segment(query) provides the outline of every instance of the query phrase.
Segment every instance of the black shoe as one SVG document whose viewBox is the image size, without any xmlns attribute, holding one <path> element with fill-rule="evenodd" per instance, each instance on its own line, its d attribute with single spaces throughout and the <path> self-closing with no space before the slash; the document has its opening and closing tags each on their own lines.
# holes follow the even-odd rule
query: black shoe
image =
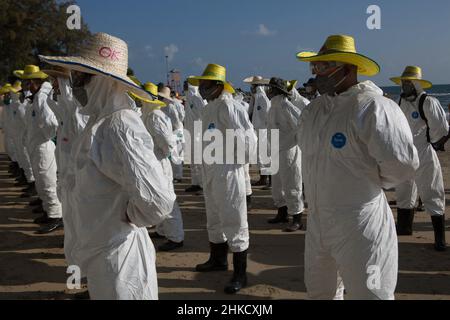
<svg viewBox="0 0 450 320">
<path fill-rule="evenodd" d="M 39 229 L 36 233 L 39 234 L 43 235 L 44 234 L 48 234 L 61 228 L 63 228 L 63 219 L 61 218 L 48 218 L 48 223 L 44 226 Z"/>
<path fill-rule="evenodd" d="M 288 209 L 286 206 L 278 209 L 278 213 L 276 217 L 267 221 L 269 222 L 267 223 L 272 224 L 285 223 L 289 222 L 288 217 Z"/>
<path fill-rule="evenodd" d="M 441 216 L 433 216 L 431 217 L 434 231 L 435 239 L 435 250 L 441 252 L 446 251 L 445 229 L 445 215 Z"/>
<path fill-rule="evenodd" d="M 52 222 L 49 219 L 49 218 L 46 212 L 44 212 L 43 215 L 37 218 L 32 222 L 35 224 L 46 224 Z"/>
<path fill-rule="evenodd" d="M 34 214 L 38 214 L 46 212 L 45 211 L 42 205 L 39 206 L 32 210 L 33 215 Z"/>
<path fill-rule="evenodd" d="M 166 237 L 161 235 L 160 234 L 156 232 L 151 232 L 153 233 L 149 233 L 150 238 L 153 239 L 166 239 Z"/>
<path fill-rule="evenodd" d="M 38 198 L 39 199 L 36 199 L 32 201 L 29 202 L 29 206 L 42 206 L 43 202 L 42 203 L 42 199 Z"/>
<path fill-rule="evenodd" d="M 182 179 L 174 179 L 173 182 L 176 183 L 182 183 Z"/>
<path fill-rule="evenodd" d="M 421 199 L 420 197 L 419 200 L 418 207 L 416 208 L 416 212 L 425 212 L 425 208 Z"/>
<path fill-rule="evenodd" d="M 250 211 L 252 208 L 252 196 L 250 195 L 246 197 L 247 209 L 247 211 Z"/>
<path fill-rule="evenodd" d="M 247 254 L 248 250 L 243 252 L 233 254 L 233 263 L 234 269 L 233 276 L 230 282 L 226 286 L 224 290 L 226 294 L 235 294 L 239 292 L 239 291 L 247 286 L 247 273 L 246 275 L 247 267 Z"/>
<path fill-rule="evenodd" d="M 256 182 L 253 182 L 251 185 L 256 187 L 261 186 L 267 186 L 268 182 L 268 176 L 266 175 L 261 175 L 260 178 L 260 180 Z"/>
<path fill-rule="evenodd" d="M 302 214 L 298 214 L 293 216 L 293 220 L 291 225 L 285 229 L 284 228 L 284 232 L 295 232 L 302 229 L 303 227 L 301 220 Z"/>
<path fill-rule="evenodd" d="M 397 235 L 402 236 L 411 236 L 413 233 L 413 225 L 415 210 L 413 209 L 397 209 Z"/>
<path fill-rule="evenodd" d="M 210 256 L 209 260 L 205 263 L 196 266 L 196 271 L 199 272 L 228 271 L 228 243 L 216 244 L 210 243 Z"/>
<path fill-rule="evenodd" d="M 184 191 L 187 193 L 194 193 L 199 192 L 204 190 L 199 186 L 197 185 L 193 185 L 189 187 Z"/>
<path fill-rule="evenodd" d="M 166 243 L 158 247 L 158 251 L 165 252 L 167 252 L 175 250 L 183 247 L 184 246 L 184 242 L 183 241 L 178 243 L 170 240 L 169 239 Z"/>
</svg>

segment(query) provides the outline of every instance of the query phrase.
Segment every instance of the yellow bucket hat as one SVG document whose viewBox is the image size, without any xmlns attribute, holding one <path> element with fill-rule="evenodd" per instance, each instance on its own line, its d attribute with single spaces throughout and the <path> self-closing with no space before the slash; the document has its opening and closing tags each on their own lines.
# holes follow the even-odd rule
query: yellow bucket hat
<svg viewBox="0 0 450 320">
<path fill-rule="evenodd" d="M 193 85 L 198 87 L 199 85 L 200 80 L 206 80 L 219 81 L 223 83 L 224 85 L 224 89 L 230 93 L 234 94 L 236 92 L 235 91 L 231 84 L 226 81 L 226 71 L 225 67 L 215 64 L 209 64 L 204 71 L 202 76 L 198 76 L 190 77 L 188 79 L 189 84 Z"/>
<path fill-rule="evenodd" d="M 333 35 L 329 36 L 319 53 L 311 52 L 301 52 L 297 54 L 297 58 L 301 61 L 306 62 L 333 61 L 340 62 L 357 66 L 359 74 L 367 76 L 374 76 L 380 72 L 380 66 L 373 60 L 357 52 L 354 38 L 346 35 Z"/>
<path fill-rule="evenodd" d="M 17 70 L 13 72 L 14 75 L 20 79 L 24 80 L 41 79 L 47 79 L 48 75 L 41 71 L 39 67 L 34 65 L 27 65 L 24 70 Z"/>
<path fill-rule="evenodd" d="M 402 81 L 405 80 L 415 81 L 419 82 L 423 89 L 427 89 L 432 87 L 433 85 L 431 82 L 426 80 L 422 79 L 422 70 L 420 67 L 416 66 L 407 66 L 404 71 L 401 77 L 396 77 L 389 79 L 398 85 L 402 85 Z"/>
<path fill-rule="evenodd" d="M 3 95 L 8 93 L 12 91 L 11 88 L 12 90 L 12 85 L 9 83 L 6 84 L 2 87 L 0 89 L 0 95 Z"/>
<path fill-rule="evenodd" d="M 129 95 L 134 99 L 136 99 L 148 104 L 149 105 L 155 107 L 165 107 L 166 105 L 165 103 L 157 99 L 158 95 L 158 86 L 150 82 L 146 82 L 142 87 L 144 90 L 152 96 L 153 100 L 141 97 L 133 92 L 129 92 Z"/>
</svg>

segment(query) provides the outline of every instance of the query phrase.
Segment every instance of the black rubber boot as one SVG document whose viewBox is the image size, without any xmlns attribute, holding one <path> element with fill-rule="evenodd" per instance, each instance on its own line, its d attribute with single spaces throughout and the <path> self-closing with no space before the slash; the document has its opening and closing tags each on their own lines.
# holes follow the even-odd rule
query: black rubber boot
<svg viewBox="0 0 450 320">
<path fill-rule="evenodd" d="M 38 198 L 29 202 L 29 206 L 42 206 L 43 202 L 42 199 Z"/>
<path fill-rule="evenodd" d="M 441 216 L 433 216 L 431 217 L 434 231 L 435 239 L 435 250 L 441 252 L 446 251 L 445 229 L 445 215 Z"/>
<path fill-rule="evenodd" d="M 272 176 L 268 176 L 268 184 L 261 189 L 267 191 L 272 189 Z"/>
<path fill-rule="evenodd" d="M 228 269 L 228 243 L 216 244 L 210 243 L 210 256 L 209 260 L 205 263 L 196 266 L 196 271 L 199 272 L 227 271 Z"/>
<path fill-rule="evenodd" d="M 239 291 L 247 286 L 247 256 L 248 251 L 242 252 L 233 254 L 233 261 L 234 271 L 233 276 L 230 282 L 226 286 L 224 290 L 226 294 L 235 294 L 239 292 Z"/>
<path fill-rule="evenodd" d="M 302 229 L 303 227 L 302 222 L 301 224 L 302 212 L 301 214 L 295 215 L 291 218 L 293 218 L 292 224 L 283 231 L 285 232 L 294 232 Z"/>
<path fill-rule="evenodd" d="M 250 195 L 249 194 L 246 198 L 247 209 L 248 211 L 252 209 L 252 196 Z"/>
<path fill-rule="evenodd" d="M 418 207 L 416 208 L 416 212 L 425 212 L 425 208 L 421 199 L 422 198 L 419 198 Z"/>
<path fill-rule="evenodd" d="M 414 219 L 415 211 L 414 209 L 397 209 L 397 235 L 402 236 L 409 236 L 413 234 L 413 223 Z"/>
<path fill-rule="evenodd" d="M 272 224 L 285 223 L 289 222 L 288 217 L 288 209 L 286 206 L 278 209 L 278 213 L 276 217 L 267 221 L 269 222 L 267 223 Z"/>
<path fill-rule="evenodd" d="M 268 180 L 268 176 L 266 175 L 261 175 L 260 178 L 260 180 L 256 182 L 252 183 L 252 186 L 267 186 Z"/>
<path fill-rule="evenodd" d="M 193 185 L 191 186 L 186 189 L 185 190 L 186 193 L 194 193 L 199 192 L 204 190 L 199 186 L 197 185 Z"/>
</svg>

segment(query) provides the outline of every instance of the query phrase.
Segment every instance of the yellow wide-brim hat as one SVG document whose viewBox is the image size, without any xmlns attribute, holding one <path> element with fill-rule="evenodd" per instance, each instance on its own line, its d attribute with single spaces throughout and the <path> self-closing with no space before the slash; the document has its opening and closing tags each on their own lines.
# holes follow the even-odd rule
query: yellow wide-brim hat
<svg viewBox="0 0 450 320">
<path fill-rule="evenodd" d="M 404 71 L 401 77 L 394 77 L 389 80 L 393 81 L 393 82 L 398 85 L 402 85 L 402 81 L 407 80 L 411 81 L 415 81 L 419 83 L 423 89 L 427 89 L 432 87 L 433 85 L 431 82 L 426 80 L 422 79 L 422 70 L 420 67 L 416 66 L 407 66 Z"/>
<path fill-rule="evenodd" d="M 127 75 L 128 69 L 128 45 L 121 39 L 105 33 L 95 33 L 89 39 L 76 55 L 72 56 L 39 56 L 40 60 L 49 64 L 63 67 L 72 70 L 96 75 L 100 75 L 111 78 L 123 84 L 136 94 L 145 97 L 149 95 L 141 86 L 137 84 Z"/>
<path fill-rule="evenodd" d="M 165 107 L 166 105 L 165 103 L 157 99 L 158 93 L 158 87 L 154 84 L 150 82 L 148 82 L 143 85 L 143 89 L 148 93 L 150 94 L 153 99 L 154 100 L 151 100 L 147 98 L 142 97 L 139 95 L 132 92 L 129 92 L 130 96 L 134 99 L 140 100 L 141 101 L 152 107 Z"/>
<path fill-rule="evenodd" d="M 226 81 L 226 71 L 225 67 L 215 64 L 209 64 L 204 71 L 202 76 L 198 76 L 190 77 L 188 79 L 189 84 L 193 85 L 198 87 L 199 85 L 200 80 L 204 80 L 219 81 L 223 83 L 224 85 L 224 89 L 230 93 L 234 94 L 236 92 L 235 91 L 232 85 Z"/>
<path fill-rule="evenodd" d="M 292 81 L 287 81 L 287 87 L 289 92 L 290 92 L 295 88 L 297 87 L 298 81 L 296 80 L 290 80 Z"/>
<path fill-rule="evenodd" d="M 44 79 L 48 79 L 48 75 L 42 71 L 41 71 L 39 67 L 34 65 L 28 65 L 23 69 L 25 70 L 17 70 L 12 73 L 18 78 L 22 80 Z"/>
<path fill-rule="evenodd" d="M 0 89 L 0 95 L 3 95 L 8 93 L 11 92 L 12 85 L 8 83 L 6 84 L 2 87 Z"/>
<path fill-rule="evenodd" d="M 319 53 L 311 52 L 301 52 L 297 54 L 297 58 L 301 61 L 306 62 L 312 62 L 331 61 L 340 62 L 357 66 L 358 68 L 358 74 L 366 76 L 374 76 L 380 72 L 380 66 L 373 60 L 357 52 L 354 38 L 346 35 L 331 35 L 326 41 Z"/>
</svg>

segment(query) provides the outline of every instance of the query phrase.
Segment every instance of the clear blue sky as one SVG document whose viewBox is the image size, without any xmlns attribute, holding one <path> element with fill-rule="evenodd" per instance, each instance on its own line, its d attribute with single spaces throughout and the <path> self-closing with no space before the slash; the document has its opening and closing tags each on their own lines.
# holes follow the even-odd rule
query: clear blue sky
<svg viewBox="0 0 450 320">
<path fill-rule="evenodd" d="M 142 81 L 160 82 L 165 80 L 165 47 L 173 56 L 169 67 L 180 69 L 184 76 L 200 74 L 207 63 L 217 63 L 227 66 L 228 78 L 238 87 L 245 87 L 242 83 L 243 78 L 256 74 L 268 77 L 277 76 L 287 79 L 297 79 L 302 83 L 310 77 L 308 65 L 297 61 L 294 55 L 301 49 L 319 49 L 328 35 L 341 33 L 353 35 L 356 39 L 358 50 L 377 61 L 382 67 L 381 75 L 373 78 L 378 85 L 390 85 L 389 77 L 400 74 L 406 64 L 422 65 L 426 78 L 436 84 L 450 84 L 450 0 L 432 0 L 428 1 L 410 0 L 381 1 L 371 0 L 317 0 L 313 1 L 293 0 L 230 0 L 226 1 L 208 0 L 78 0 L 84 18 L 93 32 L 106 32 L 124 39 L 129 45 L 131 66 Z M 380 5 L 382 30 L 369 30 L 366 25 L 368 5 Z"/>
</svg>

